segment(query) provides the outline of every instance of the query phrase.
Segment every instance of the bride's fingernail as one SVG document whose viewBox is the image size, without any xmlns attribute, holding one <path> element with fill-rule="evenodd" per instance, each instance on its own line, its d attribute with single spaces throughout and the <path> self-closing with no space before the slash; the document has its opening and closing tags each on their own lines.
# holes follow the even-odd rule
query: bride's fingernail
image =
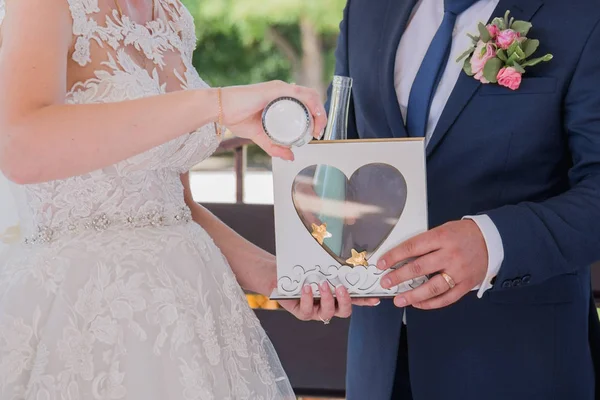
<svg viewBox="0 0 600 400">
<path fill-rule="evenodd" d="M 391 288 L 392 284 L 392 283 L 391 279 L 386 277 L 386 278 L 383 279 L 382 282 L 381 286 L 384 288 Z"/>
<path fill-rule="evenodd" d="M 310 294 L 312 291 L 311 287 L 309 286 L 311 285 L 305 285 L 303 289 L 304 293 L 306 294 Z"/>
</svg>

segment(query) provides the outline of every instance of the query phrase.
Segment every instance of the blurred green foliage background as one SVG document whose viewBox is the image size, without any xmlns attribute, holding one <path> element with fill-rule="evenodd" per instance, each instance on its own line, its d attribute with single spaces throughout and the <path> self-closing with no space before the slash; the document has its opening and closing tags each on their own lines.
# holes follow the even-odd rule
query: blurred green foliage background
<svg viewBox="0 0 600 400">
<path fill-rule="evenodd" d="M 325 100 L 326 90 L 334 71 L 334 53 L 341 19 L 346 0 L 182 0 L 195 19 L 198 45 L 193 57 L 193 63 L 204 80 L 212 86 L 225 86 L 247 84 L 271 80 L 281 80 L 315 88 Z M 247 163 L 250 168 L 270 169 L 271 159 L 255 145 L 247 147 Z M 232 160 L 231 155 L 225 154 L 220 157 Z"/>
<path fill-rule="evenodd" d="M 315 88 L 324 96 L 334 68 L 334 52 L 345 0 L 182 0 L 195 18 L 198 44 L 194 57 L 194 64 L 203 78 L 212 86 L 227 86 L 279 79 Z"/>
</svg>

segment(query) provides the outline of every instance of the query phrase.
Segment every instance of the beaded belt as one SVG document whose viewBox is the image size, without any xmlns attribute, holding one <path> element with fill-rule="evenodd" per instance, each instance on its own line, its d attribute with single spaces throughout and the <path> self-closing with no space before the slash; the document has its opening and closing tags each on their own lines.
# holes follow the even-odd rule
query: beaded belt
<svg viewBox="0 0 600 400">
<path fill-rule="evenodd" d="M 171 213 L 156 210 L 145 213 L 139 216 L 123 215 L 118 215 L 110 216 L 104 213 L 96 216 L 66 223 L 62 223 L 54 226 L 38 226 L 37 233 L 24 239 L 25 244 L 44 244 L 49 243 L 61 236 L 68 234 L 75 234 L 87 231 L 103 232 L 111 227 L 130 228 L 155 227 L 169 226 L 186 223 L 192 221 L 192 215 L 190 209 L 186 207 L 182 207 L 178 211 Z"/>
</svg>

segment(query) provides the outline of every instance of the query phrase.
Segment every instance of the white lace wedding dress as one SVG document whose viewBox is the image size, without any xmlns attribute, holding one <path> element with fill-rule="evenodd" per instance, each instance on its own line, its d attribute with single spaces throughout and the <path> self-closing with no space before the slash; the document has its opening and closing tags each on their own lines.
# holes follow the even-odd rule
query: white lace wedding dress
<svg viewBox="0 0 600 400">
<path fill-rule="evenodd" d="M 208 126 L 117 164 L 85 175 L 47 183 L 12 187 L 17 201 L 24 241 L 11 247 L 0 256 L 0 400 L 76 400 L 81 399 L 184 400 L 293 399 L 293 393 L 270 342 L 253 314 L 228 264 L 207 233 L 192 221 L 184 200 L 180 175 L 211 154 L 219 143 L 213 126 Z M 178 0 L 156 0 L 155 19 L 144 26 L 115 11 L 113 0 L 64 0 L 73 17 L 74 48 L 69 56 L 67 102 L 72 104 L 115 102 L 179 90 L 206 87 L 190 62 L 196 42 L 193 19 Z M 0 0 L 0 24 L 4 16 L 4 0 Z M 85 135 L 86 127 L 81 125 L 81 135 Z"/>
</svg>

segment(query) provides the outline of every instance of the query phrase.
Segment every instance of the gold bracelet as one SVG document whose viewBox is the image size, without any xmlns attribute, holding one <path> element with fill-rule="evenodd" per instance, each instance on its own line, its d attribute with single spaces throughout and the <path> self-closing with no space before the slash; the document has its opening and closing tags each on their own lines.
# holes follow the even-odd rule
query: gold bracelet
<svg viewBox="0 0 600 400">
<path fill-rule="evenodd" d="M 221 136 L 223 129 L 223 117 L 222 96 L 222 88 L 218 87 L 220 88 L 217 88 L 218 100 L 218 122 L 217 120 L 218 127 L 217 132 L 217 136 Z"/>
</svg>

